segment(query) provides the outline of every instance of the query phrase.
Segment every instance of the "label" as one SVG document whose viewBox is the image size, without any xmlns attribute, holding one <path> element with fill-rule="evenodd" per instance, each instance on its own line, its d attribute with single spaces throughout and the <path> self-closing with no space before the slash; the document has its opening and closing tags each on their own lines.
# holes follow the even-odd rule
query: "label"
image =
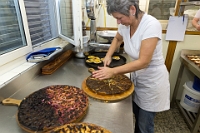
<svg viewBox="0 0 200 133">
<path fill-rule="evenodd" d="M 199 108 L 200 104 L 200 100 L 195 99 L 186 94 L 184 99 L 184 103 L 188 105 L 189 106 L 196 108 Z"/>
</svg>

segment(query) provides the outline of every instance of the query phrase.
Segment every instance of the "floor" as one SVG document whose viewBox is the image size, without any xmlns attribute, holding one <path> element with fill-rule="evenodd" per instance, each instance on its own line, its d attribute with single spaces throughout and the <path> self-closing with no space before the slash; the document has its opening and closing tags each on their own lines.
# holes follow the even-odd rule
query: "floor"
<svg viewBox="0 0 200 133">
<path fill-rule="evenodd" d="M 182 115 L 180 113 L 177 107 L 174 107 L 167 111 L 163 112 L 157 113 L 155 119 L 155 129 L 154 127 L 155 133 L 190 133 L 190 131 L 184 120 Z"/>
</svg>

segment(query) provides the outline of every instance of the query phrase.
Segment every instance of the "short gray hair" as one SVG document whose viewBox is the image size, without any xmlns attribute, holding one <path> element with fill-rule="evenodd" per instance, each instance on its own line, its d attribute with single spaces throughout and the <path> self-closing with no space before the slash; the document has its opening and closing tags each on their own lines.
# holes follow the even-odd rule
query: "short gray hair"
<svg viewBox="0 0 200 133">
<path fill-rule="evenodd" d="M 131 5 L 135 6 L 136 10 L 135 16 L 137 17 L 135 18 L 138 18 L 138 14 L 144 12 L 140 10 L 139 6 L 138 2 L 139 4 L 139 0 L 107 0 L 107 11 L 109 15 L 110 15 L 115 12 L 117 12 L 127 16 L 130 16 L 129 10 Z"/>
</svg>

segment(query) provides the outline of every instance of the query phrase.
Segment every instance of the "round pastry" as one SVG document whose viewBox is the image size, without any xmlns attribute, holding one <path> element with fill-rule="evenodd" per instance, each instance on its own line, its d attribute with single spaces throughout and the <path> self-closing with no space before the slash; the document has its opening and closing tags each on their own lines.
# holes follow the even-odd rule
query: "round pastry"
<svg viewBox="0 0 200 133">
<path fill-rule="evenodd" d="M 94 60 L 100 60 L 100 58 L 96 56 L 95 55 Z"/>
<path fill-rule="evenodd" d="M 100 60 L 94 60 L 94 63 L 97 64 L 102 63 L 102 61 Z"/>
<path fill-rule="evenodd" d="M 113 56 L 112 58 L 115 60 L 120 60 L 120 57 L 118 56 Z"/>
<path fill-rule="evenodd" d="M 105 58 L 101 58 L 101 61 L 105 60 L 103 59 Z"/>
<path fill-rule="evenodd" d="M 97 64 L 102 62 L 100 58 L 99 57 L 95 57 L 93 62 Z"/>
<path fill-rule="evenodd" d="M 52 86 L 49 86 L 39 90 L 33 93 L 23 100 L 22 101 L 19 107 L 18 116 L 18 120 L 20 125 L 26 129 L 33 131 L 43 131 L 57 127 L 68 123 L 80 121 L 86 113 L 89 104 L 87 95 L 80 89 L 74 86 L 62 85 L 56 85 Z"/>
<path fill-rule="evenodd" d="M 107 95 L 120 94 L 130 89 L 132 85 L 132 82 L 127 76 L 119 74 L 112 77 L 112 78 L 101 80 L 97 79 L 93 77 L 92 76 L 92 75 L 87 78 L 86 81 L 86 86 L 92 91 L 98 94 L 103 95 Z"/>
<path fill-rule="evenodd" d="M 94 61 L 94 59 L 90 58 L 91 59 L 87 59 L 86 62 L 89 63 L 93 63 Z"/>
<path fill-rule="evenodd" d="M 92 59 L 90 58 L 95 58 L 95 56 L 91 55 L 90 55 L 86 58 Z"/>
<path fill-rule="evenodd" d="M 110 131 L 100 126 L 94 124 L 88 123 L 70 123 L 72 124 L 67 124 L 56 128 L 48 132 L 45 133 L 111 133 Z"/>
</svg>

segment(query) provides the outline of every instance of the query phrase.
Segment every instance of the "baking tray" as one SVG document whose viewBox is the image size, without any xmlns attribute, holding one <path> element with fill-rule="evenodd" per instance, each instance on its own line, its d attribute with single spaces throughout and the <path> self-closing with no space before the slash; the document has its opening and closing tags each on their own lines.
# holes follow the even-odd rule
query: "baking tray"
<svg viewBox="0 0 200 133">
<path fill-rule="evenodd" d="M 89 55 L 91 55 L 96 56 L 101 58 L 105 57 L 106 53 L 107 52 L 91 52 L 93 53 L 88 53 L 90 54 L 86 56 L 85 59 L 86 66 L 96 69 L 98 69 L 98 66 L 102 67 L 103 66 L 104 66 L 103 62 L 98 64 L 92 63 L 87 63 L 86 60 L 87 60 Z M 119 60 L 115 60 L 113 59 L 108 67 L 112 68 L 115 67 L 120 66 L 126 64 L 126 58 L 121 55 L 117 53 L 114 53 L 113 56 L 118 56 L 121 58 Z"/>
<path fill-rule="evenodd" d="M 199 78 L 200 78 L 200 67 L 199 67 L 193 62 L 189 60 L 186 56 L 187 55 L 200 55 L 200 50 L 193 50 L 183 49 L 182 51 L 181 49 L 181 54 L 180 59 L 183 64 L 191 71 Z"/>
</svg>

